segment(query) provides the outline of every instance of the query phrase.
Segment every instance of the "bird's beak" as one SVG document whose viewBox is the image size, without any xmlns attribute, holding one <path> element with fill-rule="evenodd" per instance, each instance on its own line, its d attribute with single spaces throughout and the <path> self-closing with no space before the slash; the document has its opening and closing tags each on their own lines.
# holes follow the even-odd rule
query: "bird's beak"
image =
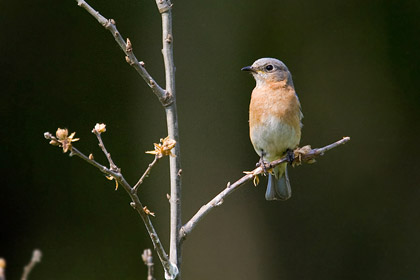
<svg viewBox="0 0 420 280">
<path fill-rule="evenodd" d="M 253 68 L 251 67 L 253 66 L 245 66 L 247 67 L 243 67 L 241 70 L 241 71 L 254 72 L 255 72 Z"/>
</svg>

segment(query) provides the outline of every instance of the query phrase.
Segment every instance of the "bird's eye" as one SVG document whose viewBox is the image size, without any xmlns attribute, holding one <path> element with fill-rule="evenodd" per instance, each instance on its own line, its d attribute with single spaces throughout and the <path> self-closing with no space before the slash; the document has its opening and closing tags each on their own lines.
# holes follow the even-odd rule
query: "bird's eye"
<svg viewBox="0 0 420 280">
<path fill-rule="evenodd" d="M 274 68 L 273 65 L 268 65 L 264 68 L 268 71 L 274 70 L 272 69 Z"/>
</svg>

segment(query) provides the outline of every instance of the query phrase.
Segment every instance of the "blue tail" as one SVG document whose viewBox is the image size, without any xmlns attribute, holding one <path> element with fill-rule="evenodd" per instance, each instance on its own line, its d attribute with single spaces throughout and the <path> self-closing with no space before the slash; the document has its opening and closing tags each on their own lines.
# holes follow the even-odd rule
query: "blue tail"
<svg viewBox="0 0 420 280">
<path fill-rule="evenodd" d="M 267 190 L 265 196 L 266 200 L 286 200 L 290 198 L 292 194 L 291 188 L 288 176 L 287 169 L 287 164 L 282 164 L 274 169 L 274 174 L 269 174 Z"/>
</svg>

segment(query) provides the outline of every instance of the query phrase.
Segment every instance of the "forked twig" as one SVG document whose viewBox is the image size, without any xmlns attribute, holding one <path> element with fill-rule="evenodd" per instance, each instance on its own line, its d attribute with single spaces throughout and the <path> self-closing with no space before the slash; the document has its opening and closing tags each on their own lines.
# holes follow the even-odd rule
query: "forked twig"
<svg viewBox="0 0 420 280">
<path fill-rule="evenodd" d="M 125 54 L 127 63 L 134 68 L 149 86 L 162 104 L 164 106 L 168 106 L 173 102 L 173 98 L 167 91 L 160 87 L 157 83 L 148 72 L 144 66 L 145 66 L 144 62 L 138 60 L 134 54 L 132 45 L 129 39 L 125 41 L 118 30 L 116 26 L 115 20 L 111 19 L 107 19 L 89 5 L 86 1 L 82 0 L 76 0 L 77 4 L 84 9 L 90 14 L 106 29 L 112 34 L 115 40 Z"/>
<path fill-rule="evenodd" d="M 121 185 L 133 201 L 129 204 L 135 209 L 142 219 L 148 232 L 155 249 L 165 271 L 165 275 L 167 275 L 169 279 L 175 279 L 178 272 L 177 266 L 170 261 L 151 221 L 149 215 L 154 216 L 154 213 L 150 211 L 147 207 L 142 204 L 137 194 L 137 189 L 134 189 L 125 179 L 120 170 L 113 162 L 110 155 L 107 151 L 102 140 L 100 144 L 102 150 L 113 167 L 108 168 L 94 160 L 93 156 L 87 156 L 81 152 L 72 145 L 70 140 L 67 140 L 68 137 L 73 137 L 75 133 L 68 136 L 68 130 L 67 133 L 60 133 L 67 136 L 66 137 L 62 136 L 60 139 L 48 132 L 44 133 L 44 137 L 50 141 L 50 144 L 62 147 L 64 142 L 67 146 L 66 147 L 70 152 L 70 156 L 77 156 L 97 168 L 108 177 L 117 182 L 117 186 Z M 92 132 L 100 139 L 102 139 L 100 134 L 106 131 L 105 129 L 105 125 L 101 124 L 97 124 Z M 100 130 L 98 125 L 104 125 Z M 62 131 L 62 129 L 58 129 L 57 131 Z M 164 138 L 169 141 L 170 139 Z M 169 146 L 170 148 L 174 146 Z"/>
</svg>

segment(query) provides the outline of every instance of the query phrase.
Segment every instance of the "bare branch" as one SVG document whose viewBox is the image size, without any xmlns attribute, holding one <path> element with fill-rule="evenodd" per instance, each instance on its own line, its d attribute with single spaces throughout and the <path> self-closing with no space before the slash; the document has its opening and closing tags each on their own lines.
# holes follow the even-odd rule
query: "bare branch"
<svg viewBox="0 0 420 280">
<path fill-rule="evenodd" d="M 133 191 L 137 193 L 138 188 L 143 182 L 146 177 L 151 171 L 151 170 L 156 163 L 157 163 L 158 159 L 159 159 L 157 155 L 156 154 L 154 160 L 150 163 L 148 167 L 137 183 L 135 185 L 133 188 Z"/>
<path fill-rule="evenodd" d="M 170 275 L 174 280 L 178 273 L 178 269 L 175 265 L 171 263 L 155 230 L 149 216 L 145 210 L 148 208 L 143 207 L 136 193 L 132 191 L 128 192 L 132 200 L 131 206 L 138 212 L 142 219 L 145 225 L 153 244 L 156 251 L 165 271 L 165 275 Z"/>
<path fill-rule="evenodd" d="M 172 274 L 174 270 L 174 266 L 170 262 L 168 256 L 165 251 L 156 231 L 148 215 L 145 210 L 146 209 L 141 202 L 137 194 L 134 190 L 125 179 L 120 172 L 118 167 L 116 172 L 105 167 L 90 159 L 85 155 L 73 147 L 72 150 L 71 155 L 76 155 L 98 168 L 102 172 L 108 175 L 113 177 L 121 185 L 131 198 L 132 202 L 130 205 L 136 210 L 142 219 L 145 225 L 159 258 L 160 259 L 166 273 Z"/>
<path fill-rule="evenodd" d="M 173 54 L 172 14 L 171 12 L 172 4 L 170 0 L 156 0 L 157 6 L 162 18 L 162 30 L 163 46 L 162 53 L 164 58 L 166 85 L 166 90 L 162 89 L 144 68 L 144 63 L 138 61 L 133 52 L 132 42 L 128 39 L 125 42 L 116 27 L 115 21 L 111 19 L 107 19 L 83 0 L 76 0 L 79 6 L 83 8 L 88 12 L 103 26 L 110 32 L 120 47 L 126 55 L 126 61 L 133 66 L 146 82 L 158 98 L 165 109 L 167 120 L 168 133 L 169 137 L 179 143 L 177 112 L 175 97 L 175 70 Z M 179 230 L 182 225 L 181 216 L 181 182 L 180 145 L 178 144 L 175 149 L 176 158 L 170 158 L 171 197 L 170 202 L 171 208 L 171 219 L 170 226 L 171 230 L 170 239 L 170 258 L 173 263 L 179 266 L 181 256 Z"/>
<path fill-rule="evenodd" d="M 116 172 L 105 167 L 96 162 L 85 155 L 73 147 L 72 150 L 71 155 L 76 155 L 98 168 L 102 172 L 108 175 L 113 177 L 124 189 L 128 194 L 132 201 L 130 205 L 136 210 L 142 219 L 145 225 L 159 258 L 164 268 L 165 272 L 172 275 L 177 269 L 169 260 L 168 256 L 165 251 L 156 231 L 148 215 L 145 210 L 146 209 L 141 202 L 137 194 L 134 190 L 128 183 L 120 172 Z"/>
<path fill-rule="evenodd" d="M 163 106 L 169 106 L 173 102 L 171 94 L 166 91 L 160 87 L 148 72 L 145 68 L 143 62 L 139 62 L 135 55 L 134 56 L 132 45 L 129 39 L 125 41 L 119 32 L 113 19 L 108 19 L 104 17 L 97 11 L 90 6 L 86 1 L 82 0 L 76 0 L 79 6 L 83 8 L 90 14 L 106 29 L 112 34 L 115 40 L 118 44 L 126 56 L 126 61 L 133 67 L 149 86 L 157 97 Z"/>
<path fill-rule="evenodd" d="M 109 163 L 110 167 L 110 169 L 114 171 L 118 171 L 118 169 L 116 165 L 114 163 L 111 157 L 111 155 L 107 150 L 103 142 L 101 135 L 101 133 L 107 131 L 105 130 L 105 126 L 103 123 L 103 130 L 102 132 L 100 128 L 101 124 L 96 124 L 94 129 L 92 131 L 96 136 L 98 140 L 99 144 L 98 144 L 101 149 L 105 155 Z"/>
<path fill-rule="evenodd" d="M 172 4 L 170 0 L 156 0 L 156 4 L 162 19 L 162 52 L 164 60 L 165 70 L 166 91 L 170 93 L 173 98 L 173 103 L 169 106 L 165 107 L 166 113 L 168 132 L 169 137 L 178 143 L 175 148 L 175 157 L 170 157 L 170 176 L 171 180 L 170 205 L 170 260 L 180 268 L 181 256 L 181 240 L 179 235 L 180 229 L 182 225 L 181 214 L 181 164 L 178 126 L 176 101 L 175 82 L 175 68 L 173 54 L 173 44 L 172 21 Z"/>
<path fill-rule="evenodd" d="M 33 252 L 31 260 L 24 268 L 23 274 L 21 278 L 21 280 L 27 280 L 30 273 L 37 263 L 41 261 L 42 253 L 39 249 L 35 249 Z"/>
<path fill-rule="evenodd" d="M 210 201 L 206 205 L 202 206 L 196 214 L 181 228 L 180 233 L 181 237 L 184 239 L 188 236 L 198 223 L 213 209 L 223 203 L 223 200 L 247 182 L 253 180 L 255 177 L 264 172 L 264 168 L 260 166 L 249 172 L 245 172 L 248 174 L 232 184 L 228 183 L 226 188 Z M 312 149 L 308 146 L 297 148 L 294 152 L 295 158 L 292 164 L 294 165 L 298 165 L 304 162 L 312 163 L 317 156 L 322 156 L 327 151 L 346 143 L 350 140 L 350 137 L 345 137 L 338 141 L 322 148 Z M 287 156 L 285 156 L 280 159 L 274 161 L 266 165 L 266 169 L 274 167 L 288 160 Z"/>
<path fill-rule="evenodd" d="M 87 156 L 73 146 L 70 146 L 70 156 L 77 156 L 89 163 L 114 180 L 123 187 L 130 197 L 132 201 L 130 204 L 138 213 L 142 219 L 148 232 L 160 260 L 165 271 L 165 275 L 172 277 L 167 279 L 174 279 L 178 273 L 178 269 L 176 265 L 172 264 L 169 259 L 154 227 L 149 217 L 152 212 L 140 202 L 139 198 L 136 192 L 125 179 L 119 168 L 115 165 L 115 169 L 108 168 L 95 161 L 93 157 Z M 45 139 L 51 140 L 49 144 L 56 145 L 52 141 L 57 141 L 57 138 L 47 131 L 44 135 Z M 109 155 L 110 162 L 113 162 Z M 103 141 L 102 144 L 104 148 Z"/>
<path fill-rule="evenodd" d="M 120 183 L 120 181 L 125 181 L 125 180 L 120 172 L 120 171 L 117 167 L 115 170 L 105 167 L 107 166 L 102 165 L 93 159 L 88 156 L 87 156 L 74 147 L 72 147 L 72 149 L 69 155 L 72 157 L 72 156 L 76 156 L 84 160 L 90 164 L 97 168 L 103 173 L 108 176 L 113 178 Z"/>
<path fill-rule="evenodd" d="M 350 137 L 343 137 L 343 139 L 337 141 L 331 144 L 324 147 L 320 148 L 311 149 L 306 151 L 301 151 L 301 149 L 303 149 L 309 146 L 306 146 L 300 149 L 297 149 L 296 153 L 297 151 L 298 158 L 295 158 L 294 163 L 299 163 L 299 155 L 301 161 L 306 162 L 310 161 L 315 158 L 315 157 L 324 155 L 324 153 L 340 145 L 342 145 L 350 141 Z"/>
<path fill-rule="evenodd" d="M 154 266 L 152 252 L 150 249 L 145 249 L 142 255 L 142 258 L 144 263 L 147 267 L 148 269 L 148 273 L 147 280 L 155 280 L 154 276 Z"/>
</svg>

